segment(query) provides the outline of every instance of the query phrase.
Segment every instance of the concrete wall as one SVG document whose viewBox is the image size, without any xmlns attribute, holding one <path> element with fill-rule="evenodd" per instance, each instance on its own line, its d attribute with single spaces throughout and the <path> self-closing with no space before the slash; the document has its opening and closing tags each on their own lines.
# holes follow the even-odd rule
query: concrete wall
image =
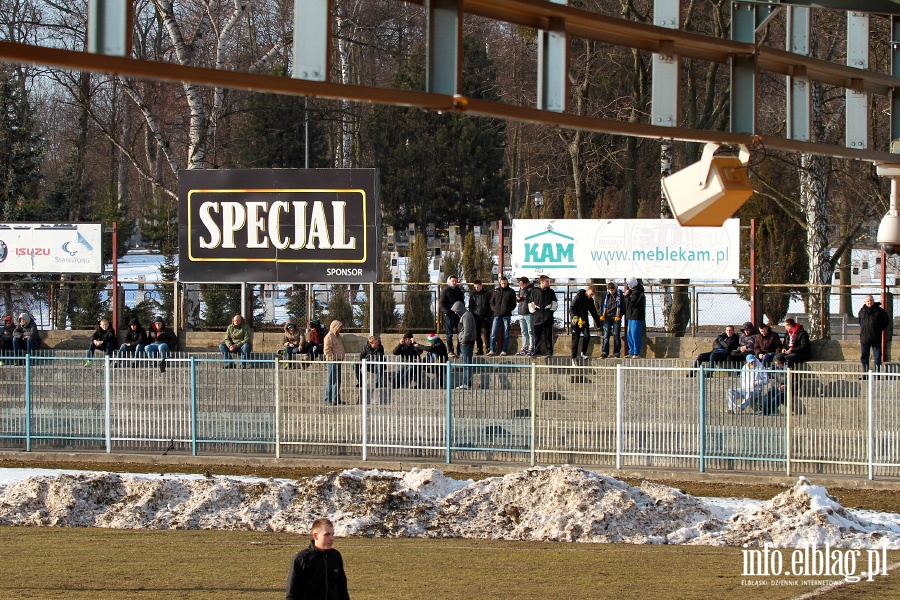
<svg viewBox="0 0 900 600">
<path fill-rule="evenodd" d="M 712 347 L 713 337 L 652 337 L 646 340 L 645 357 L 651 358 L 691 359 L 703 352 L 708 352 Z M 859 343 L 854 340 L 817 340 L 812 342 L 814 360 L 835 361 L 857 361 L 859 356 Z M 45 347 L 72 350 L 87 349 L 93 331 L 73 330 L 54 330 L 42 332 Z M 190 352 L 205 352 L 216 351 L 224 338 L 224 332 L 180 332 L 181 349 Z M 282 332 L 267 331 L 254 333 L 254 352 L 274 352 L 282 348 Z M 347 352 L 358 353 L 366 342 L 368 336 L 360 333 L 349 333 L 341 335 Z M 556 336 L 554 355 L 569 356 L 571 338 L 566 333 Z M 401 334 L 383 334 L 381 338 L 386 350 L 389 354 L 400 340 Z M 592 334 L 591 356 L 599 357 L 602 338 Z M 510 340 L 509 350 L 511 354 L 519 351 L 517 335 Z M 417 334 L 417 339 L 424 342 L 426 334 Z M 439 333 L 443 339 L 443 331 Z"/>
</svg>

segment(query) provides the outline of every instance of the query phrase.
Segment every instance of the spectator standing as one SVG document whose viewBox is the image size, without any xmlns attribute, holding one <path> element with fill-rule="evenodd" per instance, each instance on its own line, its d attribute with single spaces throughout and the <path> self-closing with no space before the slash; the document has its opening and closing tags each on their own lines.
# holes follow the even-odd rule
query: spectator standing
<svg viewBox="0 0 900 600">
<path fill-rule="evenodd" d="M 715 338 L 711 352 L 700 353 L 692 366 L 698 370 L 702 363 L 708 362 L 710 368 L 715 368 L 717 362 L 723 362 L 728 360 L 732 352 L 737 349 L 740 338 L 736 335 L 734 327 L 730 325 L 725 328 L 724 332 Z M 696 371 L 691 371 L 686 375 L 693 378 L 696 374 Z M 711 373 L 706 373 L 707 377 L 711 376 Z"/>
<path fill-rule="evenodd" d="M 157 317 L 151 325 L 150 332 L 148 336 L 149 343 L 144 350 L 149 358 L 154 358 L 158 355 L 160 358 L 158 365 L 160 372 L 166 372 L 166 358 L 170 350 L 177 350 L 178 344 L 178 338 L 172 329 L 167 327 L 162 317 Z"/>
<path fill-rule="evenodd" d="M 613 354 L 615 358 L 619 358 L 621 354 L 621 323 L 625 305 L 624 296 L 615 283 L 611 281 L 607 284 L 607 291 L 601 304 L 600 318 L 603 330 L 603 341 L 601 358 L 607 358 L 609 354 L 609 346 L 610 337 L 613 337 Z"/>
<path fill-rule="evenodd" d="M 570 313 L 572 317 L 572 331 L 571 354 L 573 365 L 579 357 L 578 352 L 579 339 L 581 339 L 581 348 L 580 359 L 590 358 L 587 354 L 590 341 L 590 333 L 588 320 L 589 316 L 593 318 L 596 327 L 600 327 L 600 318 L 597 312 L 594 299 L 596 289 L 594 285 L 589 285 L 583 290 L 579 290 L 574 297 L 570 306 Z"/>
<path fill-rule="evenodd" d="M 342 367 L 341 362 L 345 357 L 345 349 L 341 338 L 342 322 L 334 319 L 329 326 L 329 333 L 324 337 L 323 347 L 325 359 L 328 361 L 324 405 L 335 405 L 344 404 L 340 397 L 342 377 Z"/>
<path fill-rule="evenodd" d="M 143 351 L 144 347 L 147 343 L 147 335 L 145 330 L 141 325 L 138 317 L 133 317 L 129 322 L 123 343 L 119 348 L 118 357 L 123 358 L 129 355 L 136 357 Z M 137 367 L 137 360 L 131 363 L 132 367 Z M 119 367 L 122 363 L 117 361 L 114 367 Z"/>
<path fill-rule="evenodd" d="M 375 336 L 369 336 L 366 344 L 360 352 L 360 361 L 367 360 L 367 373 L 371 372 L 375 374 L 375 387 L 381 387 L 384 370 L 384 365 L 385 355 L 384 348 L 380 339 Z M 357 382 L 357 387 L 361 387 L 363 378 L 361 371 L 361 363 L 354 363 L 354 371 Z M 376 364 L 369 362 L 373 360 Z"/>
<path fill-rule="evenodd" d="M 643 286 L 637 278 L 632 277 L 627 279 L 624 293 L 625 301 L 625 315 L 627 326 L 627 358 L 639 359 L 642 349 L 646 312 L 646 298 Z"/>
<path fill-rule="evenodd" d="M 406 363 L 417 363 L 424 350 L 415 343 L 413 332 L 406 332 L 403 337 L 393 351 L 393 355 L 401 357 L 401 360 Z M 419 374 L 416 366 L 409 364 L 400 367 L 394 375 L 392 385 L 393 388 L 402 388 L 411 386 L 413 382 L 418 382 L 419 378 Z"/>
<path fill-rule="evenodd" d="M 533 315 L 530 310 L 530 297 L 534 287 L 528 277 L 523 276 L 518 279 L 519 287 L 519 292 L 516 298 L 517 302 L 517 311 L 520 316 L 519 322 L 521 331 L 522 345 L 520 351 L 516 354 L 521 356 L 528 355 L 534 356 L 535 352 L 534 328 Z"/>
<path fill-rule="evenodd" d="M 2 334 L 0 334 L 0 351 L 5 352 L 11 352 L 13 349 L 13 334 L 16 327 L 15 321 L 12 315 L 5 315 L 4 322 L 2 329 Z"/>
<path fill-rule="evenodd" d="M 489 347 L 489 333 L 492 315 L 490 303 L 491 297 L 490 293 L 485 289 L 483 283 L 480 279 L 476 279 L 473 283 L 473 289 L 469 291 L 468 310 L 475 317 L 476 327 L 476 355 L 483 355 L 485 346 Z"/>
<path fill-rule="evenodd" d="M 739 340 L 738 347 L 731 352 L 731 358 L 737 361 L 746 361 L 746 356 L 754 354 L 753 350 L 755 344 L 757 333 L 755 326 L 750 321 L 743 323 Z"/>
<path fill-rule="evenodd" d="M 333 548 L 334 534 L 334 527 L 331 521 L 323 517 L 314 521 L 311 530 L 312 539 L 309 546 L 295 555 L 292 561 L 287 582 L 285 600 L 349 600 L 347 581 L 341 554 Z"/>
<path fill-rule="evenodd" d="M 118 344 L 115 330 L 110 325 L 108 319 L 102 318 L 99 322 L 96 330 L 92 335 L 87 352 L 87 359 L 83 366 L 91 367 L 91 359 L 96 349 L 101 351 L 110 359 Z"/>
<path fill-rule="evenodd" d="M 791 368 L 798 363 L 808 360 L 810 353 L 810 344 L 809 335 L 803 327 L 792 318 L 789 318 L 785 320 L 786 331 L 783 340 L 781 352 L 775 355 L 775 361 L 780 360 L 784 362 L 787 368 Z"/>
<path fill-rule="evenodd" d="M 231 359 L 231 354 L 240 354 L 244 362 L 241 365 L 242 370 L 247 368 L 246 361 L 249 360 L 249 356 L 252 349 L 252 330 L 239 313 L 233 316 L 231 324 L 227 327 L 225 339 L 220 345 L 219 348 L 226 362 L 224 369 L 235 368 L 235 363 Z"/>
<path fill-rule="evenodd" d="M 771 365 L 775 356 L 779 352 L 781 345 L 781 340 L 777 333 L 775 333 L 767 323 L 762 323 L 759 328 L 759 332 L 755 338 L 753 353 L 762 363 L 765 368 Z"/>
<path fill-rule="evenodd" d="M 543 345 L 546 357 L 553 357 L 553 341 L 554 313 L 558 305 L 555 291 L 550 286 L 550 279 L 546 274 L 539 277 L 540 286 L 531 292 L 529 309 L 534 317 L 535 341 L 531 355 L 537 355 Z"/>
<path fill-rule="evenodd" d="M 447 281 L 447 285 L 441 293 L 440 302 L 441 310 L 444 316 L 448 350 L 450 356 L 456 356 L 459 352 L 458 338 L 456 352 L 454 352 L 453 333 L 459 324 L 459 318 L 453 309 L 455 302 L 464 302 L 464 294 L 458 283 L 458 277 L 452 274 Z"/>
<path fill-rule="evenodd" d="M 498 333 L 502 333 L 503 339 L 501 356 L 507 356 L 509 341 L 510 323 L 512 312 L 516 307 L 517 300 L 516 294 L 509 286 L 509 282 L 506 276 L 501 275 L 498 286 L 491 295 L 490 306 L 493 317 L 488 355 L 496 355 Z"/>
<path fill-rule="evenodd" d="M 867 295 L 858 314 L 860 329 L 860 359 L 864 372 L 869 371 L 869 360 L 870 350 L 874 357 L 875 372 L 881 371 L 882 359 L 882 354 L 881 350 L 883 334 L 890 324 L 889 316 L 881 306 L 881 302 L 875 302 L 872 295 Z"/>
<path fill-rule="evenodd" d="M 477 327 L 474 315 L 466 310 L 465 304 L 460 300 L 453 305 L 453 310 L 459 318 L 459 343 L 463 364 L 463 380 L 461 385 L 457 386 L 457 389 L 471 389 L 473 377 L 472 370 L 473 354 L 477 332 Z"/>
<path fill-rule="evenodd" d="M 290 318 L 285 321 L 283 329 L 284 360 L 289 361 L 296 360 L 302 354 L 308 351 L 308 347 L 305 336 L 297 325 L 294 319 Z"/>
<path fill-rule="evenodd" d="M 23 312 L 19 316 L 17 325 L 13 331 L 13 351 L 18 356 L 23 350 L 25 354 L 29 355 L 35 350 L 39 348 L 41 343 L 40 332 L 36 324 L 28 313 Z"/>
</svg>

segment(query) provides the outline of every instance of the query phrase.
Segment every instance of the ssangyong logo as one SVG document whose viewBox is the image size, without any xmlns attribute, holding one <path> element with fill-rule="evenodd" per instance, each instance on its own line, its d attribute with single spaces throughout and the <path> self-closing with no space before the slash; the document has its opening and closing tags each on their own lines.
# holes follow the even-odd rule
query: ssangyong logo
<svg viewBox="0 0 900 600">
<path fill-rule="evenodd" d="M 530 268 L 577 268 L 574 259 L 574 238 L 549 229 L 548 230 L 526 237 L 524 242 L 525 252 L 523 267 Z"/>
<path fill-rule="evenodd" d="M 8 248 L 5 242 L 1 240 L 0 241 L 0 263 L 2 263 L 6 258 L 8 254 Z"/>
</svg>

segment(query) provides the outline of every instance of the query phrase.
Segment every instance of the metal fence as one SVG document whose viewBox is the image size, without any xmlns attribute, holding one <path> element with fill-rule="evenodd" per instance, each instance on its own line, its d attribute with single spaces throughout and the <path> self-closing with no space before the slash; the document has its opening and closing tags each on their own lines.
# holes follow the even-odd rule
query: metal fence
<svg viewBox="0 0 900 600">
<path fill-rule="evenodd" d="M 900 475 L 900 419 L 894 403 L 900 395 L 900 373 L 861 374 L 855 364 L 809 362 L 806 369 L 785 372 L 786 404 L 774 415 L 751 409 L 740 413 L 727 412 L 727 393 L 740 385 L 739 370 L 694 370 L 687 361 L 660 360 L 622 361 L 571 365 L 568 360 L 545 364 L 512 357 L 494 363 L 477 358 L 473 364 L 345 361 L 331 370 L 338 395 L 333 406 L 325 403 L 329 364 L 323 361 L 282 362 L 269 355 L 253 355 L 241 368 L 227 369 L 221 357 L 173 354 L 162 373 L 155 359 L 104 359 L 85 367 L 84 357 L 59 353 L 4 359 L 0 371 L 0 444 L 26 450 L 93 449 L 204 454 L 238 453 L 283 456 L 353 456 L 361 458 L 415 458 L 445 461 L 500 461 L 527 464 L 566 463 L 599 466 L 674 468 L 763 472 L 847 474 L 871 478 Z"/>
</svg>

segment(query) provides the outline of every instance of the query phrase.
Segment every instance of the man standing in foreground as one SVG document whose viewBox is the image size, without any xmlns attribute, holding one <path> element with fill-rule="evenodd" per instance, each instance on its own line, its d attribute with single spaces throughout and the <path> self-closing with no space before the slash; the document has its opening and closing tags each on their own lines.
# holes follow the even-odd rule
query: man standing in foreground
<svg viewBox="0 0 900 600">
<path fill-rule="evenodd" d="M 309 546 L 295 555 L 290 568 L 286 592 L 286 600 L 350 600 L 341 554 L 333 548 L 334 536 L 334 527 L 330 519 L 320 518 L 313 522 L 311 530 L 312 539 Z"/>
</svg>

